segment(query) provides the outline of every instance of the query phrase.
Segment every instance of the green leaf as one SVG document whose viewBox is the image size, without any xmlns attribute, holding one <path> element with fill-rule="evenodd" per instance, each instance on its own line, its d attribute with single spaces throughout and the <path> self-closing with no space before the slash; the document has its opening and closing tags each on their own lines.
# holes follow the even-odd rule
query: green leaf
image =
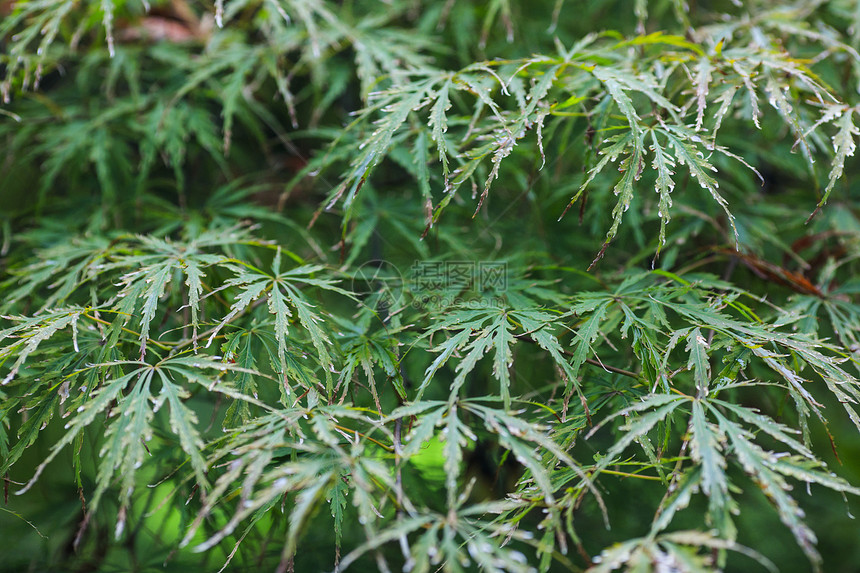
<svg viewBox="0 0 860 573">
<path fill-rule="evenodd" d="M 717 427 L 707 421 L 702 403 L 698 401 L 693 401 L 690 422 L 691 436 L 690 440 L 691 454 L 694 461 L 701 465 L 701 478 L 702 490 L 709 498 L 712 513 L 716 513 L 722 510 L 728 504 L 728 479 L 725 472 L 726 462 L 722 452 L 724 439 Z"/>
<path fill-rule="evenodd" d="M 588 309 L 591 313 L 577 330 L 576 336 L 572 342 L 573 352 L 573 358 L 571 364 L 570 384 L 575 384 L 578 378 L 580 369 L 587 359 L 593 352 L 592 344 L 599 335 L 601 328 L 601 323 L 613 301 L 607 300 L 597 304 L 596 307 Z M 583 307 L 573 307 L 572 312 L 577 313 L 581 312 L 580 308 L 584 311 Z"/>
<path fill-rule="evenodd" d="M 604 424 L 614 418 L 620 416 L 629 416 L 636 413 L 645 411 L 646 413 L 636 416 L 631 416 L 628 422 L 620 428 L 623 434 L 606 453 L 598 467 L 602 469 L 611 464 L 631 443 L 645 435 L 656 425 L 676 410 L 686 399 L 680 396 L 665 394 L 653 394 L 643 400 L 612 415 L 599 425 L 592 429 L 586 437 L 587 439 Z"/>
<path fill-rule="evenodd" d="M 671 219 L 670 210 L 672 206 L 671 194 L 674 189 L 675 184 L 672 178 L 674 174 L 675 161 L 673 157 L 665 152 L 664 148 L 660 144 L 656 132 L 652 130 L 651 135 L 652 144 L 650 148 L 654 155 L 652 166 L 657 172 L 655 189 L 659 195 L 658 210 L 657 214 L 661 221 L 658 249 L 658 253 L 666 241 L 666 227 Z"/>
<path fill-rule="evenodd" d="M 183 388 L 171 382 L 164 370 L 159 370 L 158 374 L 162 384 L 161 397 L 155 400 L 155 412 L 165 399 L 170 409 L 170 419 L 171 429 L 179 439 L 181 447 L 189 456 L 198 484 L 203 486 L 207 485 L 206 472 L 206 465 L 201 452 L 204 447 L 203 441 L 195 427 L 197 420 L 195 413 L 184 404 L 183 400 L 188 398 L 191 394 Z"/>
<path fill-rule="evenodd" d="M 327 495 L 327 498 L 330 505 L 330 511 L 334 522 L 335 542 L 339 552 L 343 533 L 345 516 L 344 511 L 347 505 L 347 497 L 349 490 L 347 483 L 348 475 L 342 475 L 335 478 Z"/>
<path fill-rule="evenodd" d="M 842 113 L 838 123 L 838 132 L 834 135 L 832 139 L 834 150 L 834 156 L 828 178 L 828 184 L 820 201 L 819 200 L 818 208 L 822 207 L 826 202 L 836 183 L 843 176 L 845 163 L 848 157 L 853 157 L 856 148 L 855 137 L 860 135 L 860 130 L 853 123 L 854 108 L 847 108 Z"/>
<path fill-rule="evenodd" d="M 749 440 L 749 434 L 724 418 L 718 412 L 714 412 L 720 426 L 728 438 L 739 461 L 747 473 L 754 477 L 758 486 L 774 505 L 782 521 L 791 531 L 803 551 L 810 560 L 815 568 L 819 570 L 822 559 L 815 547 L 817 539 L 814 533 L 802 520 L 804 513 L 793 498 L 786 492 L 791 489 L 781 475 L 771 468 L 776 465 L 778 459 L 774 454 L 765 451 Z"/>
<path fill-rule="evenodd" d="M 699 397 L 707 396 L 709 392 L 709 386 L 711 378 L 710 358 L 707 352 L 710 348 L 708 343 L 702 334 L 699 328 L 694 328 L 687 336 L 687 345 L 686 349 L 689 353 L 688 368 L 693 370 Z"/>
</svg>

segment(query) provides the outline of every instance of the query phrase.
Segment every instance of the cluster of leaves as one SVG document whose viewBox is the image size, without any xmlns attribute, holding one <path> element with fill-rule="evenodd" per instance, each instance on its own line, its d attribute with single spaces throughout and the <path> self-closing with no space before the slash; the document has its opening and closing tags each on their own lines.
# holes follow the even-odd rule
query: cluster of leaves
<svg viewBox="0 0 860 573">
<path fill-rule="evenodd" d="M 820 541 L 821 524 L 857 501 L 860 470 L 855 463 L 860 425 L 860 283 L 860 199 L 848 186 L 858 130 L 860 4 L 855 0 L 773 2 L 593 1 L 585 8 L 554 1 L 300 0 L 126 3 L 55 0 L 0 4 L 0 148 L 5 159 L 0 178 L 0 469 L 8 495 L 9 567 L 186 568 L 366 569 L 419 571 L 678 570 L 829 568 L 856 561 L 850 524 Z M 788 551 L 774 530 L 796 540 L 797 554 Z"/>
</svg>

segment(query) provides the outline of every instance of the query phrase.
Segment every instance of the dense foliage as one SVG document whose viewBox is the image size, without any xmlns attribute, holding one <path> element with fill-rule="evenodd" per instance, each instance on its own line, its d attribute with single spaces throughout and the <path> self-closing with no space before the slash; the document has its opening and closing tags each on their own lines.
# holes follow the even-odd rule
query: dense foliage
<svg viewBox="0 0 860 573">
<path fill-rule="evenodd" d="M 851 184 L 860 97 L 860 0 L 675 0 L 215 0 L 25 0 L 0 3 L 0 452 L 5 498 L 0 515 L 1 570 L 578 571 L 851 570 L 860 560 L 855 521 L 860 489 L 860 194 Z"/>
</svg>

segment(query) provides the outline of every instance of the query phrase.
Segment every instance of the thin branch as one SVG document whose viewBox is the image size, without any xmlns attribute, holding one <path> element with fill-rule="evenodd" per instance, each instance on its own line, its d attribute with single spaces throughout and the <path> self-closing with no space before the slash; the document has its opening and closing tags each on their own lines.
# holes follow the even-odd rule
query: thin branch
<svg viewBox="0 0 860 573">
<path fill-rule="evenodd" d="M 641 379 L 640 375 L 634 372 L 609 365 L 605 365 L 601 361 L 589 358 L 585 358 L 585 362 L 611 372 L 619 374 L 636 379 Z M 515 338 L 534 344 L 538 344 L 536 340 L 529 336 L 523 335 L 519 335 Z M 562 349 L 561 352 L 566 356 L 574 358 L 575 354 L 569 351 Z"/>
</svg>

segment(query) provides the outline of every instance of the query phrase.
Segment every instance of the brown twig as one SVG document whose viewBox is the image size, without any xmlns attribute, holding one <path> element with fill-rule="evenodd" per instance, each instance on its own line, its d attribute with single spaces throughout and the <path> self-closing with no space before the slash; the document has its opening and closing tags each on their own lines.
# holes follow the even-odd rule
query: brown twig
<svg viewBox="0 0 860 573">
<path fill-rule="evenodd" d="M 640 379 L 640 375 L 634 372 L 608 365 L 603 364 L 600 360 L 586 358 L 585 362 L 611 372 L 619 374 L 636 379 Z M 516 338 L 534 344 L 539 344 L 532 337 L 525 335 L 520 335 Z M 570 357 L 576 356 L 572 352 L 562 349 L 561 351 L 563 355 Z"/>
</svg>

